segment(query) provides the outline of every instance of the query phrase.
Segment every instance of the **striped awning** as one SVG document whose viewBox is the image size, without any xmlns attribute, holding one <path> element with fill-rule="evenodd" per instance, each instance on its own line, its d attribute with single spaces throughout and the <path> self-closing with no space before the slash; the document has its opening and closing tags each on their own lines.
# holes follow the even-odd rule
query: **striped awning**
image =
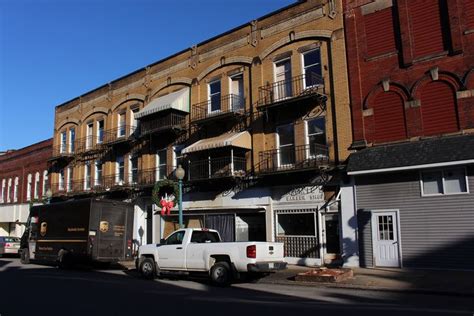
<svg viewBox="0 0 474 316">
<path fill-rule="evenodd" d="M 137 113 L 135 117 L 139 119 L 152 114 L 162 111 L 170 109 L 174 109 L 189 113 L 189 88 L 185 88 L 180 90 L 161 97 L 157 98 L 153 100 L 141 110 Z"/>
<path fill-rule="evenodd" d="M 245 131 L 244 132 L 240 132 L 226 133 L 216 137 L 205 139 L 200 140 L 187 147 L 182 150 L 182 153 L 185 154 L 217 148 L 228 147 L 234 147 L 247 149 L 251 149 L 251 136 L 249 132 Z"/>
</svg>

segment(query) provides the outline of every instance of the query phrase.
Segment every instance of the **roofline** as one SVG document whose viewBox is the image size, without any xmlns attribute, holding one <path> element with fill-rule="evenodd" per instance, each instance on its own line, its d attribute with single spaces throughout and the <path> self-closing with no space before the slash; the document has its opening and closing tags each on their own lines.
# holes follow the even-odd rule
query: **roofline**
<svg viewBox="0 0 474 316">
<path fill-rule="evenodd" d="M 5 154 L 0 156 L 0 161 L 10 159 L 19 155 L 22 155 L 31 151 L 31 147 L 35 146 L 39 146 L 43 144 L 47 145 L 39 148 L 47 147 L 50 146 L 45 143 L 50 142 L 52 147 L 53 143 L 53 138 L 48 138 L 50 139 L 43 140 L 33 144 L 23 147 L 19 149 L 13 149 L 9 152 L 5 152 Z"/>
<path fill-rule="evenodd" d="M 88 91 L 74 98 L 55 106 L 56 109 L 66 105 L 73 101 L 90 94 L 105 87 L 109 85 L 117 82 L 133 75 L 141 71 L 146 71 L 147 67 L 152 67 L 156 65 L 164 62 L 177 56 L 189 51 L 190 48 L 186 48 L 176 53 L 161 59 L 150 64 L 118 78 L 100 86 L 94 89 Z M 267 18 L 280 13 L 286 10 L 304 3 L 308 0 L 296 0 L 297 2 L 278 9 L 256 19 L 254 20 L 260 21 Z M 221 37 L 222 37 L 238 30 L 250 24 L 250 22 L 246 22 L 225 32 L 212 37 L 195 45 L 197 46 L 201 46 Z"/>
<path fill-rule="evenodd" d="M 445 162 L 426 164 L 407 166 L 387 168 L 375 169 L 356 171 L 350 171 L 346 173 L 352 176 L 370 174 L 402 171 L 418 169 L 424 169 L 431 168 L 444 167 L 461 165 L 470 164 L 474 164 L 474 159 L 468 159 L 470 160 L 465 160 Z"/>
</svg>

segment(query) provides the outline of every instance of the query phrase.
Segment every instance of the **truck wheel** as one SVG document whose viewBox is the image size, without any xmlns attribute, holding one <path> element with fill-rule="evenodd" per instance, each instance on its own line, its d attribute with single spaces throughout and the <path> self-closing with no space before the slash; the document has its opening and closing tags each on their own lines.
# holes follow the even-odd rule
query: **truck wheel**
<svg viewBox="0 0 474 316">
<path fill-rule="evenodd" d="M 211 279 L 213 283 L 219 286 L 226 286 L 230 284 L 231 278 L 231 269 L 229 263 L 225 262 L 216 262 L 212 267 L 210 273 Z"/>
<path fill-rule="evenodd" d="M 20 262 L 23 264 L 29 264 L 30 262 L 29 253 L 28 249 L 23 249 L 21 252 L 20 258 Z"/>
<path fill-rule="evenodd" d="M 154 279 L 156 275 L 155 268 L 155 263 L 153 259 L 151 258 L 145 258 L 142 262 L 140 266 L 140 273 L 144 278 L 149 279 Z"/>
</svg>

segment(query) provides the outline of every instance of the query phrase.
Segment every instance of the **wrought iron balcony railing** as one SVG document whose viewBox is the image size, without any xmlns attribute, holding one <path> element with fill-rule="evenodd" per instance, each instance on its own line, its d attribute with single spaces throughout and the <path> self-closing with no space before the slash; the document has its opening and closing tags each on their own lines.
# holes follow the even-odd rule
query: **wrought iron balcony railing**
<svg viewBox="0 0 474 316">
<path fill-rule="evenodd" d="M 59 145 L 57 146 L 53 146 L 51 159 L 55 159 L 62 158 L 71 157 L 75 155 L 77 150 L 76 145 L 76 141 L 73 146 L 69 146 L 66 144 Z"/>
<path fill-rule="evenodd" d="M 162 117 L 158 117 L 153 119 L 143 119 L 140 123 L 140 136 L 143 136 L 154 133 L 162 132 L 164 131 L 177 129 L 178 130 L 182 130 L 186 129 L 186 114 L 180 114 L 171 112 Z"/>
<path fill-rule="evenodd" d="M 259 94 L 258 105 L 259 107 L 271 105 L 271 104 L 289 101 L 295 98 L 313 95 L 316 94 L 324 94 L 324 81 L 323 77 L 315 73 L 311 73 L 309 74 L 304 74 L 299 76 L 293 77 L 289 80 L 284 80 L 276 82 L 259 87 Z"/>
<path fill-rule="evenodd" d="M 197 122 L 207 120 L 214 118 L 221 117 L 225 115 L 241 115 L 245 113 L 245 99 L 243 96 L 234 94 L 229 94 L 216 99 L 212 99 L 199 103 L 192 105 L 191 118 L 193 122 Z"/>
<path fill-rule="evenodd" d="M 265 151 L 259 153 L 259 162 L 256 168 L 256 172 L 261 174 L 308 169 L 317 168 L 323 166 L 328 165 L 329 161 L 329 155 L 328 146 L 314 143 L 312 144 L 297 146 L 289 146 L 278 149 Z"/>
<path fill-rule="evenodd" d="M 210 179 L 230 177 L 244 177 L 246 174 L 246 159 L 242 157 L 222 157 L 218 158 L 212 158 L 204 160 L 196 161 L 189 161 L 187 168 L 187 177 L 188 181 Z"/>
</svg>

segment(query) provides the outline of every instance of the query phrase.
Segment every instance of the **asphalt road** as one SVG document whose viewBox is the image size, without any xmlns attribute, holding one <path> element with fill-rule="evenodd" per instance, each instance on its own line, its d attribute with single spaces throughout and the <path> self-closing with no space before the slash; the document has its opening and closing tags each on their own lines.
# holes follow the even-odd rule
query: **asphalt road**
<svg viewBox="0 0 474 316">
<path fill-rule="evenodd" d="M 71 270 L 61 270 L 55 267 L 36 265 L 21 265 L 17 258 L 0 258 L 0 316 L 27 315 L 180 315 L 188 314 L 199 315 L 304 315 L 308 313 L 330 313 L 334 315 L 462 315 L 474 316 L 474 299 L 470 297 L 460 297 L 358 290 L 320 288 L 301 286 L 244 283 L 236 284 L 227 288 L 214 287 L 205 280 L 163 279 L 152 281 L 140 279 L 134 271 L 77 269 Z"/>
</svg>

